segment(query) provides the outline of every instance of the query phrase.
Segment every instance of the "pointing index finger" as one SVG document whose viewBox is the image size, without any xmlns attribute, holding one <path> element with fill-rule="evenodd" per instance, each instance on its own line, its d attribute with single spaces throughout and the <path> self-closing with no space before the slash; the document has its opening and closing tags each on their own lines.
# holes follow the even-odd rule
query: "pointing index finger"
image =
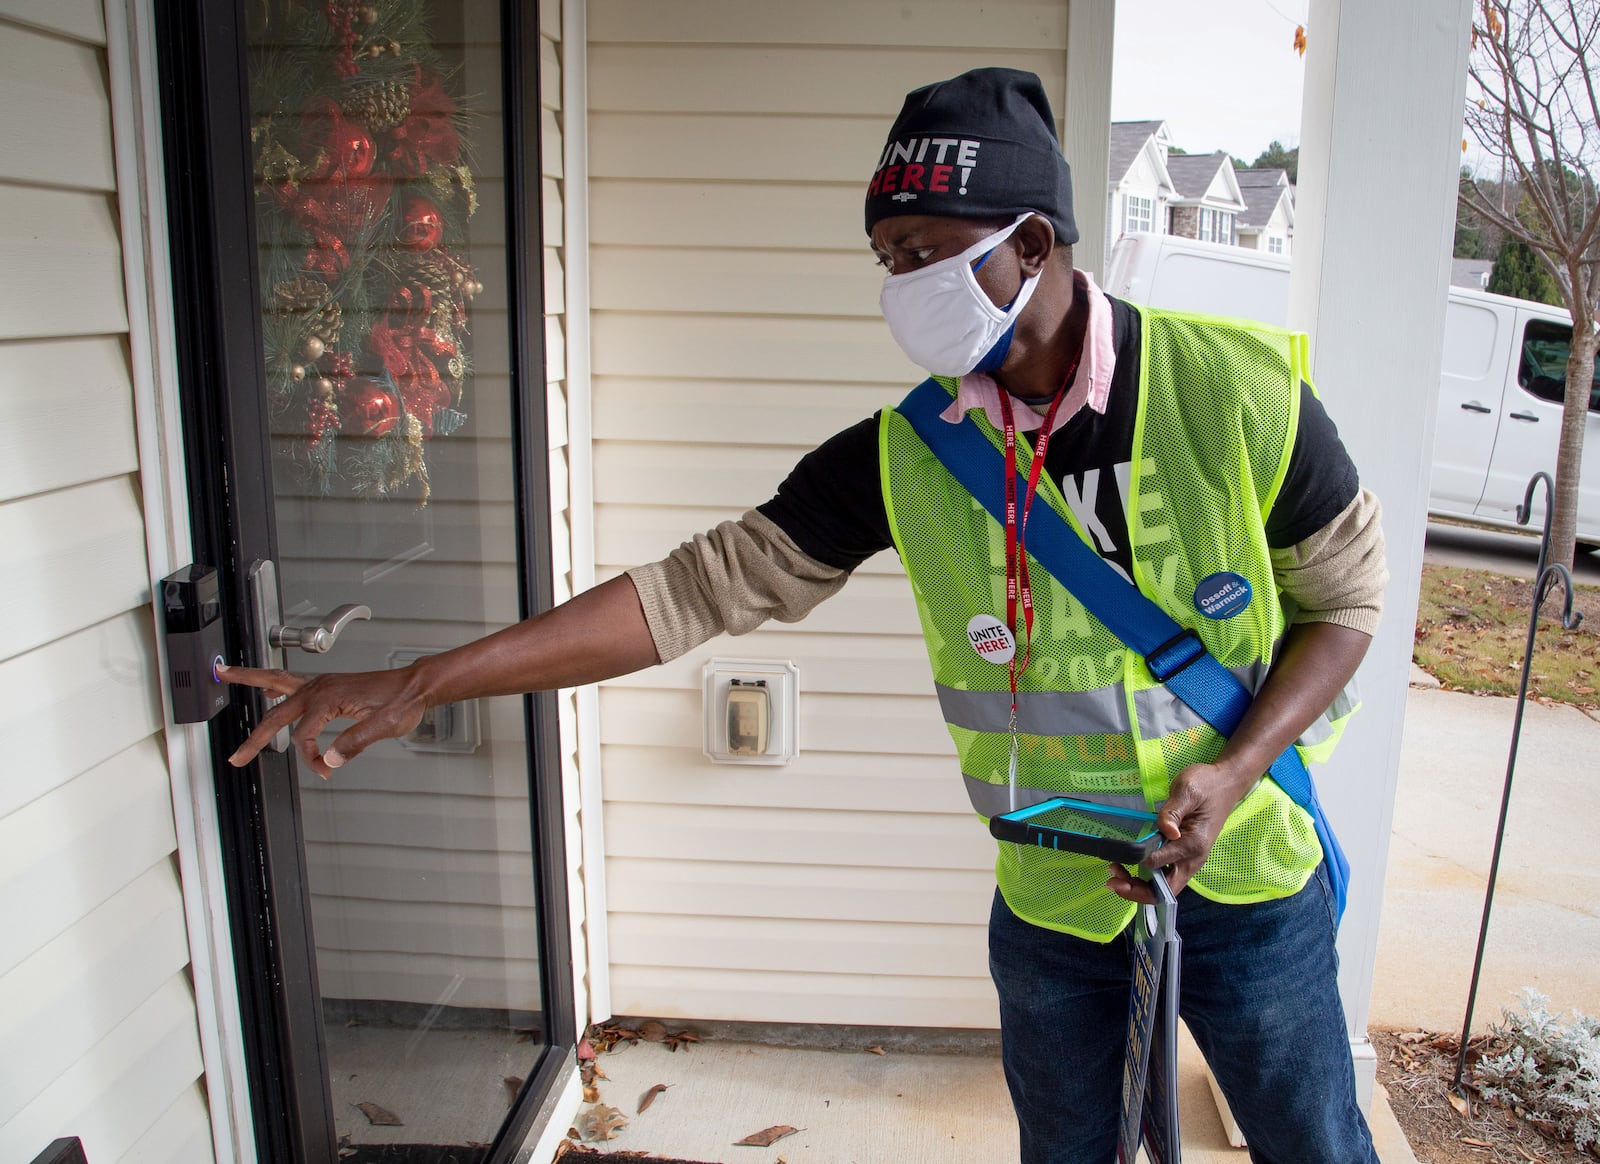
<svg viewBox="0 0 1600 1164">
<path fill-rule="evenodd" d="M 229 684 L 247 686 L 267 691 L 270 695 L 279 696 L 292 694 L 307 682 L 307 677 L 295 675 L 282 670 L 238 667 L 218 663 L 215 668 L 218 679 Z"/>
</svg>

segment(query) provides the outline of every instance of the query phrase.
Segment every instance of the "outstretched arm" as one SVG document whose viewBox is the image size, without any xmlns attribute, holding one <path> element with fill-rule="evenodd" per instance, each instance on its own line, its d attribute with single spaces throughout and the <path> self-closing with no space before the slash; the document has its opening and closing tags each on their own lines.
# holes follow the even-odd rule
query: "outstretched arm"
<svg viewBox="0 0 1600 1164">
<path fill-rule="evenodd" d="M 464 646 L 422 658 L 402 669 L 305 677 L 275 670 L 228 668 L 218 671 L 223 679 L 288 697 L 268 713 L 229 760 L 237 767 L 249 763 L 280 729 L 294 722 L 292 738 L 301 758 L 323 778 L 376 741 L 410 733 L 429 707 L 465 699 L 569 687 L 626 674 L 657 663 L 657 651 L 632 580 L 624 574 L 543 613 Z M 316 738 L 335 719 L 355 720 L 322 754 Z"/>
<path fill-rule="evenodd" d="M 221 678 L 289 697 L 269 714 L 229 760 L 237 766 L 248 763 L 279 730 L 294 722 L 292 737 L 304 761 L 324 777 L 377 741 L 411 732 L 429 707 L 462 699 L 570 687 L 623 675 L 675 657 L 722 632 L 744 634 L 769 618 L 796 621 L 845 584 L 847 571 L 810 558 L 780 527 L 756 510 L 687 541 L 662 561 L 638 567 L 545 613 L 460 648 L 422 658 L 405 669 L 307 677 L 281 671 L 227 668 Z M 337 718 L 357 721 L 319 755 L 316 740 L 326 726 Z"/>
</svg>

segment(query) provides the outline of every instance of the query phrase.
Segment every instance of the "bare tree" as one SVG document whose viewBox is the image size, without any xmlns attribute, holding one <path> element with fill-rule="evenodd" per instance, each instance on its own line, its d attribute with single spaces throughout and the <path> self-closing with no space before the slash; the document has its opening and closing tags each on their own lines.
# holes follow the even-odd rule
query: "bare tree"
<svg viewBox="0 0 1600 1164">
<path fill-rule="evenodd" d="M 1585 427 L 1596 354 L 1595 318 L 1600 279 L 1600 105 L 1596 84 L 1600 57 L 1595 55 L 1600 34 L 1600 0 L 1479 0 L 1469 67 L 1466 126 L 1488 163 L 1502 167 L 1499 189 L 1515 188 L 1521 195 L 1514 204 L 1487 199 L 1477 184 L 1464 178 L 1459 195 L 1462 204 L 1515 239 L 1530 245 L 1557 281 L 1574 323 L 1566 369 L 1566 392 L 1555 479 L 1551 560 L 1571 566 L 1575 549 L 1578 488 Z"/>
</svg>

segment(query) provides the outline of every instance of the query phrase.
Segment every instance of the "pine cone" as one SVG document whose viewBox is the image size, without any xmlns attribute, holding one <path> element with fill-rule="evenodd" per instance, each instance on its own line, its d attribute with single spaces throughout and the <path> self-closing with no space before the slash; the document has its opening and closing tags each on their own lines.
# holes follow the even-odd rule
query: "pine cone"
<svg viewBox="0 0 1600 1164">
<path fill-rule="evenodd" d="M 409 85 L 396 81 L 383 81 L 357 86 L 343 104 L 346 115 L 365 124 L 375 132 L 390 130 L 402 123 L 410 113 Z"/>
<path fill-rule="evenodd" d="M 294 279 L 282 281 L 274 285 L 267 306 L 268 312 L 300 314 L 312 311 L 329 299 L 329 290 L 326 284 L 319 279 L 306 275 L 298 275 Z M 337 304 L 329 304 L 335 312 L 339 311 Z"/>
<path fill-rule="evenodd" d="M 333 348 L 338 343 L 342 330 L 343 322 L 341 305 L 336 301 L 330 301 L 321 308 L 307 326 L 307 333 L 321 338 L 326 348 Z"/>
<path fill-rule="evenodd" d="M 452 298 L 465 279 L 468 267 L 447 253 L 440 250 L 424 252 L 411 252 L 406 256 L 401 273 L 406 282 L 431 290 L 436 300 Z"/>
</svg>

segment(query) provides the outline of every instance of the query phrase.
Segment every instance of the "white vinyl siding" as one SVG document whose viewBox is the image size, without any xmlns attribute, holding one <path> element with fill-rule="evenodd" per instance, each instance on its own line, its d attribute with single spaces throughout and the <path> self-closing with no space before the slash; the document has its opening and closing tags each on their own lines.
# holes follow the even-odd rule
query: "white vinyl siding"
<svg viewBox="0 0 1600 1164">
<path fill-rule="evenodd" d="M 568 255 L 566 245 L 568 184 L 563 162 L 567 113 L 563 106 L 563 51 L 562 6 L 559 0 L 543 0 L 539 6 L 541 40 L 542 234 L 545 296 L 546 380 L 550 463 L 549 468 L 554 600 L 562 603 L 580 588 L 574 575 L 572 426 L 567 331 L 573 308 L 566 301 Z M 590 1019 L 589 1004 L 593 984 L 588 980 L 590 924 L 586 911 L 582 800 L 579 744 L 580 720 L 575 690 L 560 691 L 557 708 L 560 749 L 560 784 L 565 825 L 567 876 L 566 886 L 577 1022 L 581 1032 Z"/>
<path fill-rule="evenodd" d="M 166 757 L 142 505 L 102 9 L 92 0 L 0 0 L 0 264 L 11 292 L 0 306 L 0 636 L 0 727 L 8 741 L 0 794 L 0 1134 L 0 1159 L 27 1161 L 60 1136 L 80 1136 L 94 1164 L 122 1161 L 200 1162 L 213 1159 L 176 849 L 177 842 Z"/>
<path fill-rule="evenodd" d="M 979 6 L 942 0 L 889 4 L 831 0 L 799 6 L 594 0 L 588 8 L 596 560 L 602 577 L 663 555 L 685 537 L 767 499 L 797 458 L 828 436 L 897 400 L 923 376 L 893 345 L 876 306 L 881 279 L 863 232 L 862 197 L 890 123 L 908 89 L 984 64 L 1039 72 L 1058 116 L 1064 114 L 1067 3 L 1022 0 Z M 741 639 L 720 638 L 667 665 L 604 686 L 601 700 L 612 1008 L 617 1013 L 761 1021 L 985 1027 L 997 1021 L 983 935 L 993 884 L 993 845 L 966 805 L 951 746 L 935 701 L 911 591 L 892 551 L 866 562 L 843 592 L 795 627 L 773 623 Z M 701 754 L 701 665 L 711 656 L 794 660 L 800 669 L 800 757 L 784 768 L 714 766 Z"/>
</svg>

